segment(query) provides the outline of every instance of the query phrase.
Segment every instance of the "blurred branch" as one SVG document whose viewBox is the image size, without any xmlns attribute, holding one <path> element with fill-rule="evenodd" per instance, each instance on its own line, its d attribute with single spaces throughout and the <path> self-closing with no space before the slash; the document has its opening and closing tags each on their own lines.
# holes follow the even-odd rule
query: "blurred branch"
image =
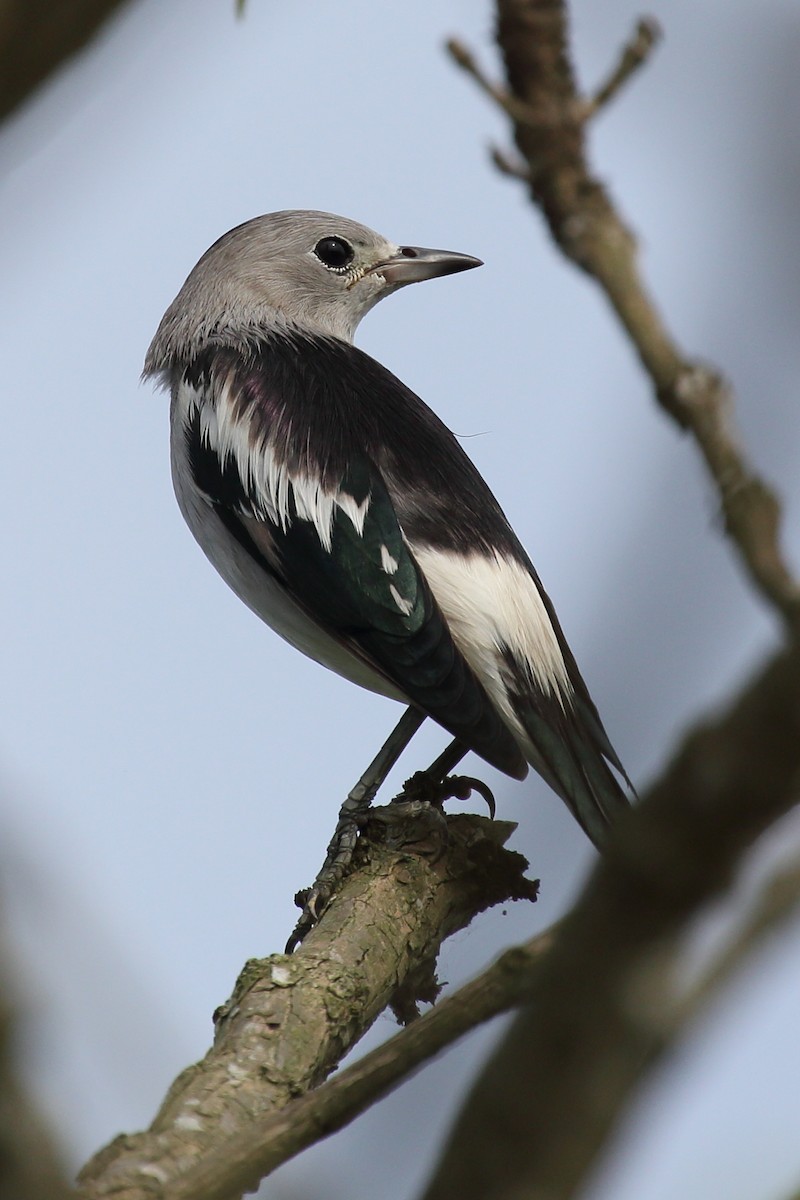
<svg viewBox="0 0 800 1200">
<path fill-rule="evenodd" d="M 524 1195 L 543 1200 L 563 1200 L 575 1196 L 608 1141 L 638 1082 L 663 1050 L 688 1012 L 673 1007 L 676 940 L 692 918 L 730 883 L 739 861 L 755 839 L 800 799 L 800 646 L 795 644 L 764 668 L 725 715 L 694 730 L 645 799 L 619 826 L 577 906 L 561 923 L 557 939 L 537 974 L 533 1003 L 522 1013 L 476 1083 L 457 1122 L 424 1200 L 510 1199 Z"/>
<path fill-rule="evenodd" d="M 16 1034 L 19 1015 L 18 1006 L 9 1002 L 10 982 L 14 978 L 12 966 L 5 945 L 0 947 L 0 1061 L 0 1199 L 5 1200 L 67 1200 L 72 1194 L 66 1183 L 66 1176 L 50 1131 L 19 1084 L 16 1069 Z"/>
<path fill-rule="evenodd" d="M 764 940 L 778 932 L 780 927 L 796 916 L 800 900 L 800 862 L 794 862 L 775 873 L 762 888 L 752 909 L 725 947 L 705 970 L 697 982 L 677 1001 L 672 1022 L 676 1029 L 685 1024 L 718 992 L 761 946 Z"/>
<path fill-rule="evenodd" d="M 496 85 L 486 77 L 467 48 L 455 40 L 448 45 L 453 58 L 510 118 L 521 164 L 496 151 L 493 160 L 504 173 L 524 180 L 563 254 L 597 281 L 615 310 L 653 384 L 658 404 L 696 441 L 719 496 L 726 529 L 755 588 L 796 634 L 800 628 L 800 586 L 787 564 L 780 541 L 781 507 L 776 494 L 751 466 L 735 425 L 731 387 L 715 367 L 683 354 L 662 319 L 639 273 L 635 240 L 603 186 L 589 168 L 585 150 L 586 120 L 613 96 L 647 57 L 657 37 L 654 22 L 642 21 L 608 80 L 591 99 L 578 92 L 568 53 L 566 12 L 563 0 L 498 0 L 497 38 L 506 66 L 507 87 Z"/>
<path fill-rule="evenodd" d="M 680 936 L 702 907 L 728 885 L 743 854 L 759 834 L 797 802 L 800 789 L 800 648 L 796 642 L 768 665 L 720 720 L 695 729 L 639 808 L 623 821 L 538 973 L 532 999 L 471 1090 L 424 1200 L 535 1197 L 539 1200 L 564 1200 L 577 1194 L 608 1141 L 636 1086 L 691 1016 L 791 902 L 785 897 L 756 916 L 691 994 L 680 1000 L 674 986 Z M 524 179 L 564 253 L 599 282 L 619 316 L 653 382 L 658 402 L 697 441 L 717 488 L 730 534 L 755 587 L 782 614 L 792 633 L 800 629 L 800 590 L 783 558 L 779 542 L 780 507 L 775 496 L 751 468 L 734 428 L 728 386 L 716 370 L 681 355 L 639 277 L 634 240 L 587 164 L 583 147 L 586 118 L 630 77 L 638 54 L 624 55 L 593 102 L 579 97 L 568 56 L 565 10 L 560 0 L 498 0 L 498 39 L 507 69 L 508 89 L 487 82 L 464 47 L 455 47 L 454 58 L 511 117 L 520 161 L 495 153 L 495 161 L 505 173 Z M 647 54 L 646 36 L 637 58 Z"/>
<path fill-rule="evenodd" d="M 525 860 L 503 847 L 514 825 L 461 815 L 447 818 L 448 840 L 443 854 L 439 842 L 421 842 L 412 826 L 403 834 L 414 853 L 372 846 L 369 858 L 350 875 L 317 926 L 292 956 L 280 955 L 247 963 L 230 1001 L 215 1014 L 216 1042 L 203 1061 L 178 1076 L 148 1132 L 118 1138 L 86 1164 L 79 1178 L 79 1195 L 86 1200 L 112 1196 L 119 1200 L 185 1196 L 197 1200 L 240 1193 L 255 1183 L 259 1168 L 250 1173 L 251 1153 L 267 1125 L 278 1148 L 272 1166 L 294 1153 L 290 1102 L 322 1082 L 389 1003 L 408 1015 L 416 998 L 432 999 L 439 989 L 432 972 L 441 941 L 490 905 L 518 898 L 535 899 L 536 885 L 524 878 Z M 305 1107 L 318 1137 L 324 1132 L 314 1103 Z M 213 1190 L 220 1171 L 228 1173 L 223 1191 Z M 239 1160 L 244 1164 L 231 1183 L 230 1172 Z M 187 1191 L 181 1180 L 191 1171 Z M 266 1117 L 284 1114 L 270 1125 Z"/>
<path fill-rule="evenodd" d="M 660 25 L 652 18 L 643 18 L 638 21 L 633 35 L 623 48 L 618 61 L 606 80 L 597 90 L 594 96 L 583 101 L 579 113 L 583 120 L 588 119 L 611 101 L 639 68 L 645 64 L 661 36 Z"/>
<path fill-rule="evenodd" d="M 4 118 L 67 59 L 84 47 L 110 15 L 122 5 L 123 0 L 0 0 L 0 118 Z"/>
</svg>

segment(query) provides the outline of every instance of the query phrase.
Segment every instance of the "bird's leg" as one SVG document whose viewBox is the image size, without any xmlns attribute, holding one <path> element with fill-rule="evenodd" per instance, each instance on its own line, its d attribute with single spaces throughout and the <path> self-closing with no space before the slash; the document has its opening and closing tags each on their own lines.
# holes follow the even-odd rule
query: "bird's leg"
<svg viewBox="0 0 800 1200">
<path fill-rule="evenodd" d="M 496 808 L 493 794 L 487 785 L 473 777 L 450 774 L 469 750 L 468 746 L 456 739 L 442 752 L 426 770 L 417 772 L 404 783 L 403 791 L 395 798 L 396 802 L 424 801 L 441 806 L 449 798 L 467 800 L 473 791 L 478 792 L 486 802 L 491 818 L 494 819 Z"/>
<path fill-rule="evenodd" d="M 287 943 L 286 953 L 291 953 L 317 921 L 349 868 L 358 838 L 359 828 L 379 788 L 407 745 L 425 719 L 425 714 L 410 706 L 404 714 L 376 756 L 343 802 L 333 836 L 328 846 L 324 863 L 311 887 L 297 893 L 296 902 L 303 912 Z"/>
</svg>

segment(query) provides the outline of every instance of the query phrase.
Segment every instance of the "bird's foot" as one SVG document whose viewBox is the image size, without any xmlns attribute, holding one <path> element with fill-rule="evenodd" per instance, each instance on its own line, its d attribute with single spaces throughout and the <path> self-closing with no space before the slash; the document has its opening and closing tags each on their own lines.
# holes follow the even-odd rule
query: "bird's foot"
<svg viewBox="0 0 800 1200">
<path fill-rule="evenodd" d="M 338 889 L 350 868 L 363 819 L 361 812 L 354 811 L 345 815 L 341 814 L 335 831 L 327 850 L 326 858 L 312 886 L 298 891 L 294 897 L 295 903 L 301 910 L 301 914 L 286 944 L 285 953 L 290 955 L 318 921 Z"/>
<path fill-rule="evenodd" d="M 474 790 L 486 801 L 490 816 L 493 820 L 497 811 L 493 794 L 487 785 L 474 777 L 459 775 L 449 775 L 439 781 L 427 771 L 418 771 L 404 782 L 403 789 L 391 803 L 400 803 L 410 801 L 421 801 L 441 808 L 448 799 L 468 800 Z"/>
<path fill-rule="evenodd" d="M 286 954 L 292 953 L 319 920 L 350 870 L 360 831 L 369 823 L 380 842 L 395 847 L 414 846 L 417 852 L 439 857 L 447 843 L 447 829 L 443 814 L 443 805 L 449 799 L 467 800 L 474 790 L 485 800 L 492 819 L 495 815 L 494 795 L 486 784 L 470 776 L 448 775 L 442 778 L 438 770 L 417 772 L 406 781 L 401 792 L 388 805 L 375 809 L 370 806 L 376 787 L 364 786 L 364 778 L 349 795 L 341 808 L 336 829 L 327 850 L 325 861 L 312 886 L 296 893 L 295 903 L 301 910 L 301 915 L 286 945 Z"/>
<path fill-rule="evenodd" d="M 285 946 L 285 954 L 291 954 L 304 939 L 317 922 L 330 901 L 340 881 L 328 883 L 320 881 L 319 876 L 312 887 L 299 890 L 295 895 L 294 900 L 296 906 L 302 910 L 299 918 Z"/>
<path fill-rule="evenodd" d="M 425 718 L 424 714 L 412 706 L 407 709 L 395 728 L 341 806 L 335 831 L 327 850 L 326 859 L 311 888 L 298 892 L 294 900 L 303 912 L 287 943 L 286 953 L 291 953 L 317 922 L 350 869 L 360 830 L 364 827 L 371 804 L 380 786 L 404 749 Z"/>
</svg>

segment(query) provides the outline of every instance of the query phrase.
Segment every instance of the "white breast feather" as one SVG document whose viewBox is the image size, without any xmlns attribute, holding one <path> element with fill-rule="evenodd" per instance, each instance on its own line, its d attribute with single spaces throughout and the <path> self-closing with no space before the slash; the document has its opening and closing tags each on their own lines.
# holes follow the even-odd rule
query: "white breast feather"
<svg viewBox="0 0 800 1200">
<path fill-rule="evenodd" d="M 206 555 L 225 581 L 250 609 L 287 641 L 305 654 L 358 685 L 406 703 L 404 694 L 323 630 L 294 602 L 283 587 L 235 539 L 216 513 L 209 499 L 196 487 L 188 457 L 185 435 L 186 422 L 195 410 L 202 411 L 213 406 L 186 384 L 175 392 L 171 416 L 172 431 L 171 446 L 173 480 L 178 504 L 191 531 Z M 262 518 L 256 522 L 252 514 L 243 514 L 243 520 L 256 527 L 250 530 L 254 540 L 269 561 L 273 556 L 268 523 Z M 217 450 L 218 426 L 214 420 L 206 420 L 211 445 Z M 267 493 L 278 523 L 280 486 Z M 361 512 L 362 527 L 368 504 L 358 505 L 351 502 L 357 520 Z M 241 460 L 232 449 L 237 463 L 241 467 Z"/>
<path fill-rule="evenodd" d="M 201 437 L 205 445 L 214 450 L 223 465 L 230 459 L 234 461 L 245 489 L 252 498 L 256 514 L 286 530 L 290 522 L 290 497 L 294 499 L 297 517 L 313 524 L 325 550 L 330 553 L 335 512 L 337 507 L 349 517 L 358 534 L 362 535 L 371 496 L 359 503 L 348 492 L 332 490 L 306 472 L 290 472 L 277 458 L 271 445 L 264 437 L 253 438 L 247 421 L 236 415 L 231 399 L 234 376 L 230 375 L 219 384 L 214 399 L 184 383 L 180 385 L 178 402 L 185 407 L 187 418 L 199 410 Z"/>
</svg>

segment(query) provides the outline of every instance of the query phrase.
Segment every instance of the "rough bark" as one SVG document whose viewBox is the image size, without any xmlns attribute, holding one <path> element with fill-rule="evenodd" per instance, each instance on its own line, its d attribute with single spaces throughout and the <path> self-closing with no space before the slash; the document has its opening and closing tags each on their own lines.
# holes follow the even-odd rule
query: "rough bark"
<svg viewBox="0 0 800 1200">
<path fill-rule="evenodd" d="M 318 925 L 292 956 L 276 955 L 247 963 L 230 1000 L 215 1014 L 216 1041 L 202 1062 L 183 1072 L 174 1083 L 148 1132 L 119 1137 L 88 1163 L 79 1177 L 79 1195 L 87 1200 L 132 1200 L 180 1194 L 180 1177 L 190 1170 L 202 1174 L 205 1161 L 234 1159 L 230 1149 L 239 1135 L 260 1137 L 257 1122 L 323 1081 L 389 1003 L 409 1016 L 415 997 L 431 1000 L 437 991 L 432 969 L 441 941 L 491 904 L 535 895 L 536 886 L 524 879 L 525 859 L 501 848 L 514 826 L 477 817 L 455 816 L 447 819 L 448 840 L 443 852 L 439 835 L 408 827 L 401 837 L 414 852 L 372 846 L 370 857 L 349 877 Z M 239 1191 L 254 1182 L 239 1178 Z"/>
</svg>

